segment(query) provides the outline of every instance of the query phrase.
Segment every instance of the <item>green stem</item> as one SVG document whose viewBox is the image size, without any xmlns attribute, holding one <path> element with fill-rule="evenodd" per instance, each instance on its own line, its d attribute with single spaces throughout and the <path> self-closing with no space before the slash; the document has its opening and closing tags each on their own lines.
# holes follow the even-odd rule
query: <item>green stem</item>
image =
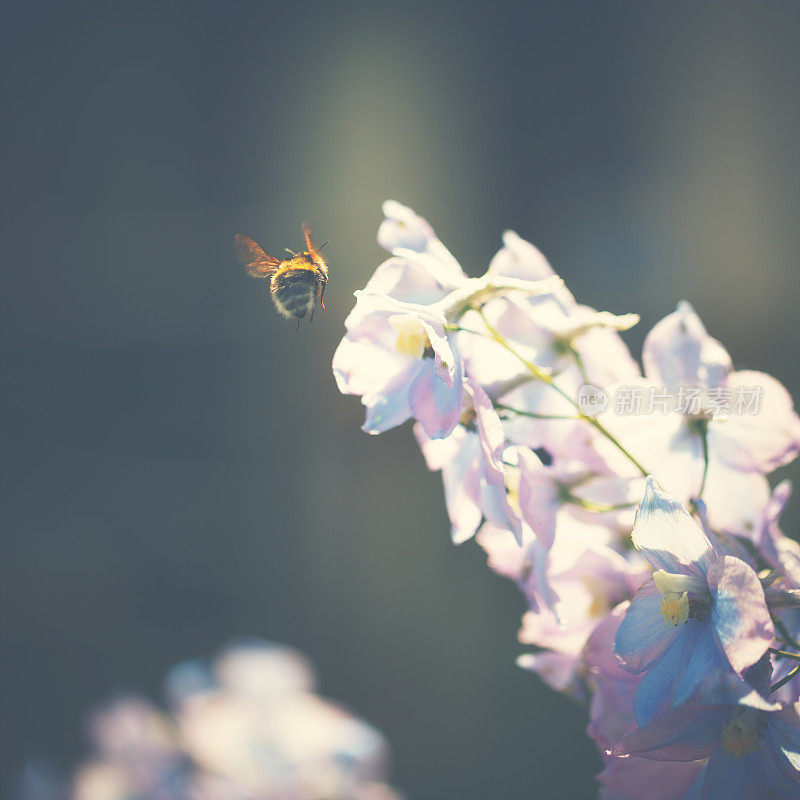
<svg viewBox="0 0 800 800">
<path fill-rule="evenodd" d="M 585 366 L 581 357 L 577 350 L 570 344 L 569 347 L 569 351 L 573 357 L 575 361 L 584 383 L 585 384 L 589 383 Z"/>
<path fill-rule="evenodd" d="M 499 403 L 495 403 L 495 408 L 522 416 L 538 419 L 555 420 L 579 420 L 580 417 L 573 415 L 558 415 L 542 414 L 521 410 Z"/>
<path fill-rule="evenodd" d="M 635 503 L 603 504 L 588 500 L 572 495 L 571 501 L 583 509 L 597 513 L 603 513 L 634 508 L 639 504 Z"/>
<path fill-rule="evenodd" d="M 780 680 L 774 684 L 770 688 L 770 692 L 775 692 L 795 677 L 800 671 L 800 664 L 792 668 L 789 673 Z"/>
<path fill-rule="evenodd" d="M 782 620 L 777 616 L 773 614 L 772 619 L 774 626 L 779 633 L 783 641 L 790 646 L 799 650 L 800 650 L 800 643 L 797 642 L 788 630 Z"/>
<path fill-rule="evenodd" d="M 588 423 L 607 439 L 633 464 L 643 477 L 646 477 L 649 473 L 621 443 L 598 420 L 583 413 L 578 404 L 569 394 L 556 384 L 552 376 L 534 363 L 527 360 L 521 354 L 517 353 L 503 335 L 489 323 L 482 311 L 478 311 L 492 338 L 525 365 L 535 378 L 542 381 L 556 391 L 574 407 L 578 412 L 577 418 Z"/>
<path fill-rule="evenodd" d="M 785 651 L 773 648 L 769 648 L 770 653 L 779 657 L 787 658 L 795 660 L 800 661 L 800 654 L 792 653 Z"/>
<path fill-rule="evenodd" d="M 699 501 L 702 497 L 706 484 L 709 465 L 708 433 L 706 424 L 702 432 L 702 445 L 704 464 L 700 488 L 696 499 Z"/>
<path fill-rule="evenodd" d="M 695 420 L 690 422 L 690 426 L 700 437 L 702 445 L 703 459 L 704 463 L 700 487 L 696 498 L 691 498 L 689 511 L 693 514 L 697 513 L 699 509 L 699 503 L 702 497 L 706 484 L 709 465 L 709 452 L 708 445 L 707 424 L 705 420 Z"/>
</svg>

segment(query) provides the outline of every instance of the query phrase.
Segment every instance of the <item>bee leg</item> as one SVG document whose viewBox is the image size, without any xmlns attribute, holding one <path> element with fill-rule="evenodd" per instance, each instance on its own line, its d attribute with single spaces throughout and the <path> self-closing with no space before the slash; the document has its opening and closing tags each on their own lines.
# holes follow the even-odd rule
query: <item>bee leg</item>
<svg viewBox="0 0 800 800">
<path fill-rule="evenodd" d="M 295 335 L 299 330 L 301 321 L 299 317 L 297 319 L 297 323 L 295 328 L 294 331 Z"/>
</svg>

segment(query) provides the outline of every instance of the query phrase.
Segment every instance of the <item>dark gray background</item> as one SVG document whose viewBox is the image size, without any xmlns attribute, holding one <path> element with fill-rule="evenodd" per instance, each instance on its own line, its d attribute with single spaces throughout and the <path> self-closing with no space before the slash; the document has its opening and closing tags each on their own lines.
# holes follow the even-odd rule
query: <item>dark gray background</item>
<svg viewBox="0 0 800 800">
<path fill-rule="evenodd" d="M 382 257 L 374 239 L 383 198 L 395 197 L 425 214 L 471 275 L 482 271 L 507 226 L 539 244 L 581 301 L 615 312 L 642 312 L 642 327 L 627 336 L 637 352 L 646 329 L 686 296 L 740 364 L 769 370 L 800 395 L 797 343 L 800 159 L 797 143 L 800 13 L 797 3 L 395 3 L 1 3 L 0 8 L 0 254 L 2 258 L 2 548 L 0 558 L 3 690 L 0 751 L 5 780 L 36 752 L 67 766 L 84 752 L 82 715 L 119 686 L 158 695 L 165 670 L 179 659 L 212 652 L 233 635 L 260 635 L 300 646 L 318 664 L 324 693 L 344 701 L 386 733 L 394 748 L 394 781 L 415 800 L 592 796 L 597 759 L 583 733 L 585 713 L 513 666 L 522 603 L 515 589 L 490 573 L 476 545 L 450 545 L 438 476 L 427 472 L 407 427 L 374 439 L 360 433 L 361 405 L 336 393 L 329 364 L 353 297 Z M 331 268 L 326 313 L 298 335 L 271 308 L 263 285 L 247 279 L 231 253 L 234 232 L 246 232 L 274 251 L 300 247 L 303 218 L 326 240 Z M 800 518 L 796 501 L 786 517 L 792 532 Z"/>
</svg>

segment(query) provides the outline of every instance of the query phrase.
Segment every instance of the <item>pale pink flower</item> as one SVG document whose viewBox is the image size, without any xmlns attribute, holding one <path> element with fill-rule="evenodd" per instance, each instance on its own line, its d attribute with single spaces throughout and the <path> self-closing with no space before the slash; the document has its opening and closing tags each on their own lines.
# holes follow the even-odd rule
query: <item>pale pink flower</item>
<svg viewBox="0 0 800 800">
<path fill-rule="evenodd" d="M 461 422 L 447 439 L 430 439 L 421 426 L 415 426 L 415 433 L 430 470 L 442 470 L 446 505 L 451 524 L 451 535 L 454 543 L 462 543 L 473 536 L 484 518 L 500 526 L 508 527 L 521 542 L 521 521 L 509 502 L 506 481 L 506 467 L 503 461 L 505 442 L 502 424 L 489 398 L 480 386 L 469 381 L 470 404 L 461 417 Z"/>
<path fill-rule="evenodd" d="M 361 395 L 368 412 L 362 429 L 374 435 L 401 424 L 413 416 L 418 420 L 429 437 L 444 438 L 453 431 L 461 412 L 463 392 L 463 371 L 457 349 L 452 347 L 445 329 L 445 316 L 436 307 L 398 301 L 387 295 L 365 293 L 358 293 L 358 302 L 345 322 L 347 333 L 334 354 L 333 367 L 338 387 L 343 393 Z"/>
<path fill-rule="evenodd" d="M 730 356 L 720 343 L 708 335 L 700 319 L 689 304 L 683 301 L 675 312 L 659 322 L 649 333 L 642 348 L 646 379 L 617 386 L 615 392 L 637 392 L 639 397 L 664 396 L 670 399 L 652 409 L 626 410 L 612 404 L 599 418 L 660 483 L 686 505 L 699 496 L 702 487 L 711 526 L 751 534 L 760 519 L 770 491 L 763 475 L 792 460 L 800 449 L 800 420 L 783 385 L 763 372 L 733 370 Z"/>
<path fill-rule="evenodd" d="M 360 395 L 367 410 L 364 430 L 376 434 L 397 426 L 412 417 L 418 420 L 429 438 L 445 438 L 453 431 L 461 411 L 464 373 L 457 330 L 459 320 L 478 299 L 482 302 L 501 292 L 538 296 L 560 285 L 560 281 L 551 277 L 550 281 L 519 280 L 486 275 L 481 279 L 469 279 L 426 222 L 409 209 L 391 200 L 384 207 L 387 217 L 380 229 L 379 239 L 394 255 L 379 267 L 362 292 L 356 292 L 357 304 L 345 320 L 346 334 L 333 356 L 333 368 L 338 387 L 343 393 Z"/>
<path fill-rule="evenodd" d="M 634 556 L 627 558 L 610 546 L 607 530 L 575 523 L 561 526 L 549 551 L 544 550 L 528 526 L 523 526 L 523 547 L 519 548 L 508 531 L 489 524 L 483 526 L 476 538 L 487 553 L 489 566 L 497 572 L 516 581 L 532 608 L 524 615 L 520 636 L 521 642 L 543 648 L 546 652 L 523 655 L 519 665 L 537 672 L 552 688 L 577 694 L 581 692 L 578 677 L 581 652 L 593 628 L 613 606 L 633 593 L 645 578 L 646 570 L 642 561 Z"/>
<path fill-rule="evenodd" d="M 552 464 L 545 465 L 536 453 L 524 448 L 514 448 L 518 458 L 519 480 L 519 505 L 522 516 L 531 527 L 544 547 L 549 548 L 554 540 L 558 524 L 572 525 L 577 519 L 585 526 L 614 530 L 629 529 L 633 521 L 635 504 L 643 489 L 643 480 L 622 478 L 608 472 L 600 461 L 589 467 L 581 460 L 564 457 L 559 452 Z M 571 451 L 567 446 L 565 455 Z"/>
</svg>

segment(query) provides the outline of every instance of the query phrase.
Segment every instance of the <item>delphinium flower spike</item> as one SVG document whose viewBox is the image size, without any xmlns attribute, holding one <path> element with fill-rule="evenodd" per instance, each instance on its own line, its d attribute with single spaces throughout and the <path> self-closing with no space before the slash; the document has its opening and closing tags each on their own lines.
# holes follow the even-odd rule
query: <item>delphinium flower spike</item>
<svg viewBox="0 0 800 800">
<path fill-rule="evenodd" d="M 777 520 L 790 492 L 785 482 L 769 494 L 768 473 L 792 460 L 800 449 L 800 420 L 783 385 L 765 373 L 734 369 L 728 351 L 709 334 L 688 302 L 653 327 L 644 343 L 642 372 L 619 334 L 639 319 L 580 306 L 537 248 L 510 230 L 481 278 L 469 279 L 424 218 L 395 201 L 387 201 L 377 239 L 391 254 L 360 293 L 332 366 L 342 392 L 360 395 L 368 413 L 364 429 L 376 434 L 410 419 L 430 470 L 441 470 L 452 537 L 457 544 L 475 536 L 494 571 L 518 584 L 526 604 L 519 641 L 532 648 L 518 659 L 554 689 L 589 702 L 589 729 L 605 761 L 600 793 L 607 800 L 716 800 L 800 797 L 800 641 L 800 546 L 781 532 Z"/>
</svg>

